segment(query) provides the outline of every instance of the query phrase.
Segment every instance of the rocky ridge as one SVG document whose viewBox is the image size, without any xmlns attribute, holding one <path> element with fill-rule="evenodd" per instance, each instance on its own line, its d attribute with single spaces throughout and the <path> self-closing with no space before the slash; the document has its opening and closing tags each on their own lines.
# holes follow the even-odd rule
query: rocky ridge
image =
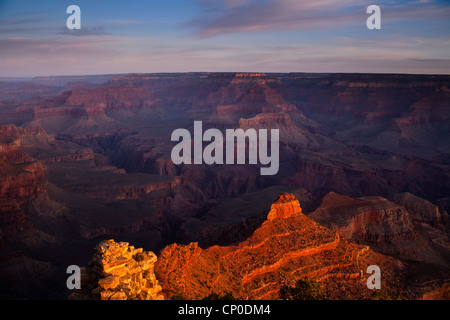
<svg viewBox="0 0 450 320">
<path fill-rule="evenodd" d="M 53 273 L 54 269 L 49 262 L 34 255 L 29 252 L 43 250 L 54 239 L 37 228 L 32 219 L 36 212 L 38 207 L 48 202 L 47 186 L 48 182 L 44 174 L 44 167 L 41 163 L 22 150 L 20 136 L 25 130 L 12 125 L 0 126 L 0 265 L 0 287 L 5 288 L 0 295 L 0 299 L 5 298 L 6 292 L 25 292 L 29 293 L 38 290 L 46 292 L 45 288 L 40 281 L 45 277 Z"/>
<path fill-rule="evenodd" d="M 373 249 L 383 254 L 393 255 L 401 259 L 436 264 L 447 268 L 450 257 L 450 244 L 445 223 L 447 216 L 445 211 L 441 214 L 437 206 L 423 199 L 416 197 L 409 193 L 396 194 L 394 198 L 395 203 L 380 197 L 367 197 L 353 198 L 332 192 L 323 198 L 319 207 L 307 216 L 325 226 L 338 231 L 341 236 L 357 243 L 368 245 Z"/>
<path fill-rule="evenodd" d="M 44 175 L 44 170 L 42 164 L 34 159 L 22 150 L 19 135 L 20 129 L 12 125 L 0 126 L 0 174 L 2 178 L 0 185 L 0 243 L 8 243 L 10 237 L 14 237 L 20 233 L 24 234 L 25 232 L 34 230 L 34 227 L 27 216 L 24 210 L 24 206 L 28 203 L 33 202 L 38 202 L 48 198 L 46 187 L 47 181 Z"/>
<path fill-rule="evenodd" d="M 273 204 L 265 222 L 246 240 L 238 244 L 229 246 L 215 246 L 205 249 L 200 248 L 196 242 L 185 245 L 173 244 L 163 249 L 155 266 L 155 273 L 163 288 L 164 295 L 168 298 L 178 294 L 187 299 L 201 299 L 213 293 L 221 295 L 228 293 L 238 299 L 278 299 L 281 285 L 293 285 L 297 279 L 306 278 L 318 280 L 329 299 L 362 299 L 370 297 L 372 293 L 366 286 L 367 277 L 366 268 L 370 265 L 378 265 L 383 270 L 382 287 L 393 296 L 408 294 L 402 287 L 401 272 L 404 265 L 395 259 L 375 253 L 368 247 L 355 244 L 341 238 L 335 231 L 325 228 L 302 214 L 299 202 L 290 194 L 282 194 Z"/>
<path fill-rule="evenodd" d="M 186 245 L 174 243 L 164 248 L 157 258 L 154 253 L 137 249 L 125 242 L 117 243 L 113 240 L 102 241 L 96 248 L 94 256 L 83 273 L 82 289 L 72 294 L 69 299 L 133 300 L 140 299 L 146 300 L 180 298 L 191 300 L 200 300 L 212 294 L 231 294 L 234 298 L 242 300 L 279 299 L 280 288 L 284 285 L 292 286 L 298 279 L 315 279 L 328 299 L 370 299 L 375 292 L 367 288 L 367 281 L 370 274 L 366 273 L 368 266 L 374 265 L 379 266 L 382 272 L 382 292 L 393 298 L 420 299 L 441 299 L 448 296 L 448 283 L 432 281 L 420 283 L 412 283 L 410 278 L 416 271 L 414 265 L 373 251 L 369 246 L 357 244 L 341 237 L 340 232 L 326 228 L 303 214 L 300 204 L 293 194 L 282 193 L 272 204 L 266 220 L 246 240 L 232 245 L 222 246 L 216 245 L 203 249 L 195 242 Z M 337 204 L 345 200 L 338 197 Z"/>
</svg>

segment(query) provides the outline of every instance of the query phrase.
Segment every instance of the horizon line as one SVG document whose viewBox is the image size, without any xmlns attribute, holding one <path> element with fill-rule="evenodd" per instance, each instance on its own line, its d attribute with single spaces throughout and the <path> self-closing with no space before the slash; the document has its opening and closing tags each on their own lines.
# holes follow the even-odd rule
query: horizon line
<svg viewBox="0 0 450 320">
<path fill-rule="evenodd" d="M 151 74 L 155 75 L 176 74 L 236 74 L 240 73 L 273 75 L 276 74 L 309 74 L 324 75 L 337 74 L 360 75 L 405 75 L 440 76 L 450 76 L 450 73 L 425 73 L 391 72 L 305 72 L 301 71 L 285 72 L 281 72 L 245 71 L 179 71 L 181 72 L 172 71 L 170 72 L 138 72 L 116 73 L 83 74 L 72 74 L 50 75 L 41 75 L 19 76 L 0 76 L 0 79 L 26 79 L 31 80 L 39 78 L 45 78 L 84 77 L 107 76 L 117 76 L 140 75 L 147 75 Z"/>
</svg>

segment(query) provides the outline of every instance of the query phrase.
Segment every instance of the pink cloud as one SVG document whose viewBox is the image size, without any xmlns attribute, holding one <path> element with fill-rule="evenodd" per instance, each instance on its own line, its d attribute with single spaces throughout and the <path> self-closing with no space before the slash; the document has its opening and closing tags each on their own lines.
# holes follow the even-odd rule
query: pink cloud
<svg viewBox="0 0 450 320">
<path fill-rule="evenodd" d="M 218 35 L 234 33 L 303 30 L 335 28 L 339 26 L 364 24 L 366 15 L 365 9 L 369 3 L 358 0 L 343 0 L 338 2 L 333 0 L 302 1 L 296 0 L 230 0 L 214 1 L 214 9 L 211 10 L 213 4 L 204 0 L 200 2 L 206 7 L 204 14 L 191 21 L 190 25 L 198 28 L 198 34 L 202 39 Z M 438 18 L 447 20 L 450 13 L 450 7 L 441 8 L 430 2 L 405 3 L 395 2 L 385 6 L 381 5 L 383 12 L 383 21 L 388 22 L 402 20 L 433 19 Z"/>
</svg>

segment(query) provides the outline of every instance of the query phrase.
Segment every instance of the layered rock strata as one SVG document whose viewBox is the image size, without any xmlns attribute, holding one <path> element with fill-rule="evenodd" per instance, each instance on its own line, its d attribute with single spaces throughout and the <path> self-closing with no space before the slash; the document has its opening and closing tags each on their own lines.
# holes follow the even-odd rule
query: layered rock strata
<svg viewBox="0 0 450 320">
<path fill-rule="evenodd" d="M 450 256 L 449 246 L 450 244 L 444 221 L 447 215 L 443 216 L 439 211 L 438 207 L 427 201 L 408 193 L 399 194 L 395 196 L 396 203 L 380 197 L 369 197 L 353 198 L 332 192 L 323 198 L 319 207 L 309 215 L 310 218 L 325 226 L 338 231 L 341 236 L 358 243 L 368 245 L 373 249 L 383 254 L 393 255 L 400 259 L 431 263 L 448 268 L 448 263 Z"/>
<path fill-rule="evenodd" d="M 366 272 L 368 265 L 378 265 L 383 270 L 382 287 L 394 296 L 401 294 L 402 288 L 400 272 L 404 265 L 394 259 L 375 253 L 368 247 L 355 244 L 340 238 L 338 233 L 322 226 L 302 214 L 299 202 L 290 194 L 282 194 L 273 204 L 265 222 L 247 240 L 232 246 L 215 246 L 205 249 L 200 248 L 196 242 L 186 245 L 172 244 L 162 251 L 155 266 L 155 273 L 163 288 L 163 292 L 168 299 L 176 294 L 188 299 L 200 299 L 213 293 L 220 294 L 231 293 L 233 297 L 240 299 L 278 299 L 281 286 L 294 284 L 296 280 L 304 278 L 315 279 L 320 283 L 327 297 L 333 299 L 353 299 L 368 298 L 373 292 L 366 287 L 367 276 Z"/>
</svg>

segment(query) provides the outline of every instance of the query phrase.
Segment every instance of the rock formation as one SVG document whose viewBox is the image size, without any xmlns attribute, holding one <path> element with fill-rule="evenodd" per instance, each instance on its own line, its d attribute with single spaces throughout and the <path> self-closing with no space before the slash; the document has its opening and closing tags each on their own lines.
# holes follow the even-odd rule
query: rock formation
<svg viewBox="0 0 450 320">
<path fill-rule="evenodd" d="M 157 259 L 154 253 L 137 249 L 125 242 L 103 241 L 95 247 L 95 253 L 87 268 L 82 270 L 82 288 L 71 294 L 68 299 L 135 300 L 149 300 L 169 299 L 175 296 L 196 300 L 204 298 L 212 294 L 224 295 L 229 294 L 235 298 L 244 300 L 279 299 L 280 288 L 284 285 L 292 286 L 299 279 L 313 279 L 318 281 L 327 299 L 370 299 L 375 292 L 367 288 L 368 267 L 374 265 L 380 267 L 382 292 L 393 298 L 422 299 L 440 299 L 448 297 L 448 283 L 444 281 L 428 281 L 421 283 L 410 280 L 420 269 L 416 270 L 414 265 L 375 252 L 369 247 L 351 242 L 340 237 L 339 232 L 324 227 L 303 214 L 299 201 L 292 194 L 282 193 L 272 204 L 266 220 L 254 232 L 249 238 L 235 245 L 221 246 L 217 245 L 204 249 L 194 242 L 187 245 L 173 244 L 164 248 Z M 337 197 L 337 206 L 346 199 Z"/>
<path fill-rule="evenodd" d="M 59 271 L 72 264 L 81 264 L 89 259 L 93 238 L 100 240 L 117 236 L 125 240 L 130 234 L 136 246 L 158 251 L 174 241 L 180 243 L 198 242 L 203 249 L 216 244 L 224 246 L 244 243 L 266 219 L 267 206 L 253 199 L 243 207 L 239 196 L 258 193 L 275 198 L 269 189 L 278 188 L 276 194 L 304 187 L 311 195 L 310 203 L 301 200 L 303 212 L 308 214 L 320 205 L 320 200 L 330 192 L 348 195 L 359 202 L 338 209 L 338 203 L 333 204 L 337 214 L 320 222 L 358 243 L 399 258 L 448 266 L 448 242 L 450 232 L 447 213 L 450 209 L 449 123 L 450 79 L 448 75 L 414 75 L 334 74 L 183 73 L 179 74 L 136 74 L 80 77 L 49 77 L 20 82 L 4 80 L 0 84 L 0 124 L 15 124 L 0 130 L 0 264 L 7 269 L 0 281 L 1 288 L 12 288 L 11 283 L 20 284 L 14 292 L 4 291 L 5 296 L 21 298 L 41 298 L 45 288 L 56 297 L 67 296 L 59 278 L 51 283 L 39 280 L 40 290 L 30 289 L 30 279 L 37 279 L 49 265 Z M 206 128 L 216 128 L 222 131 L 231 128 L 275 128 L 280 130 L 280 169 L 276 176 L 260 176 L 258 165 L 174 165 L 171 160 L 171 133 L 178 128 L 191 129 L 194 120 L 202 120 Z M 262 230 L 270 230 L 279 221 L 301 219 L 297 217 L 267 220 Z M 32 268 L 24 255 L 37 261 L 42 268 Z M 215 216 L 218 204 L 222 204 L 220 215 Z M 431 271 L 429 281 L 435 281 L 435 274 Z M 331 205 L 325 211 L 334 212 Z M 77 247 L 74 253 L 67 247 Z M 425 269 L 418 274 L 429 274 Z"/>
<path fill-rule="evenodd" d="M 23 237 L 28 232 L 34 230 L 34 227 L 26 213 L 24 207 L 29 204 L 39 202 L 48 198 L 46 189 L 47 181 L 44 175 L 44 169 L 41 163 L 22 150 L 20 139 L 20 132 L 24 130 L 11 125 L 7 126 L 0 126 L 0 229 L 0 242 L 7 243 L 15 242 L 11 238 Z"/>
<path fill-rule="evenodd" d="M 381 197 L 367 197 L 353 198 L 332 192 L 323 198 L 319 207 L 308 216 L 324 226 L 337 230 L 341 236 L 361 244 L 369 245 L 373 249 L 381 253 L 393 255 L 400 259 L 426 262 L 441 265 L 448 268 L 448 264 L 450 257 L 450 241 L 438 207 L 425 200 L 408 193 L 399 194 L 394 197 L 397 204 Z"/>
<path fill-rule="evenodd" d="M 153 270 L 157 257 L 153 252 L 146 252 L 141 248 L 135 248 L 124 241 L 118 243 L 113 240 L 106 240 L 97 245 L 95 249 L 96 251 L 87 269 L 83 272 L 85 281 L 82 280 L 81 289 L 72 294 L 68 299 L 89 299 L 112 300 L 162 300 L 161 289 L 156 278 Z"/>
<path fill-rule="evenodd" d="M 22 150 L 20 137 L 24 130 L 12 125 L 0 126 L 0 286 L 2 290 L 0 298 L 8 298 L 7 294 L 27 295 L 34 291 L 46 292 L 45 287 L 41 282 L 45 277 L 50 275 L 54 270 L 50 263 L 32 253 L 41 250 L 53 241 L 52 237 L 40 231 L 33 222 L 33 214 L 36 214 L 37 208 L 47 202 L 48 196 L 46 188 L 48 182 L 45 177 L 43 164 Z"/>
<path fill-rule="evenodd" d="M 279 299 L 279 289 L 284 285 L 292 285 L 297 279 L 308 278 L 318 280 L 330 299 L 353 299 L 368 298 L 372 292 L 366 286 L 367 275 L 366 270 L 369 265 L 378 265 L 383 270 L 382 285 L 385 291 L 395 296 L 406 294 L 403 289 L 401 271 L 404 265 L 394 259 L 376 253 L 366 246 L 357 245 L 340 238 L 337 233 L 320 225 L 302 214 L 299 203 L 292 194 L 282 194 L 273 204 L 265 222 L 247 240 L 232 246 L 215 246 L 205 249 L 200 248 L 196 242 L 185 245 L 171 244 L 162 251 L 155 266 L 155 273 L 163 288 L 163 292 L 167 298 L 177 294 L 189 299 L 200 299 L 214 293 L 221 295 L 227 293 L 238 299 Z"/>
</svg>

